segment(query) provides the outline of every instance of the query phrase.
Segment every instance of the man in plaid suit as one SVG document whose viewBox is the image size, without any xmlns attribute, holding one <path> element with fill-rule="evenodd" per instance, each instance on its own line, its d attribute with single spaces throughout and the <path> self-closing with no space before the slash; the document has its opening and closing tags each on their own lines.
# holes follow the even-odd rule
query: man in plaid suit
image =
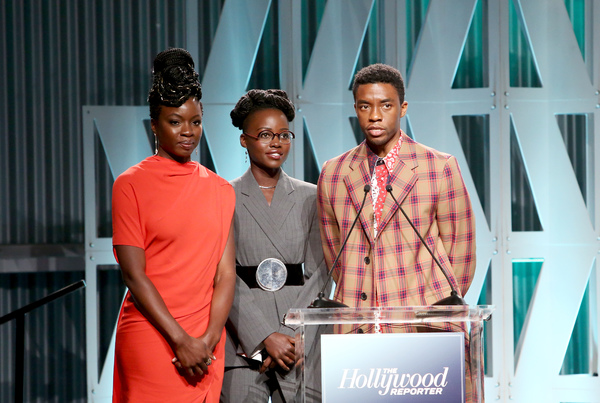
<svg viewBox="0 0 600 403">
<path fill-rule="evenodd" d="M 404 99 L 404 85 L 400 72 L 394 68 L 383 64 L 375 64 L 362 69 L 356 74 L 353 85 L 354 106 L 365 140 L 358 146 L 324 164 L 318 183 L 318 201 L 322 242 L 327 265 L 330 269 L 366 196 L 365 205 L 332 274 L 336 284 L 334 299 L 352 307 L 430 305 L 450 295 L 451 289 L 446 279 L 386 190 L 387 185 L 391 185 L 392 192 L 438 259 L 450 275 L 450 279 L 458 293 L 464 295 L 470 286 L 475 270 L 475 225 L 469 197 L 455 157 L 415 142 L 400 129 L 400 120 L 406 113 L 407 103 Z"/>
</svg>

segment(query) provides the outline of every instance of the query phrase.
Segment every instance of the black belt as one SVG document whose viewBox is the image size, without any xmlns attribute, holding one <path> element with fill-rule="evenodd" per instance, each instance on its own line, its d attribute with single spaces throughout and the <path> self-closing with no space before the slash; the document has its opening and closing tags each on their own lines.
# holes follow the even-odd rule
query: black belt
<svg viewBox="0 0 600 403">
<path fill-rule="evenodd" d="M 287 276 L 285 284 L 287 286 L 297 286 L 304 285 L 304 279 L 302 267 L 302 264 L 285 264 L 287 271 Z M 244 266 L 236 265 L 236 271 L 238 276 L 247 284 L 249 288 L 260 288 L 257 282 L 256 277 L 257 266 Z"/>
</svg>

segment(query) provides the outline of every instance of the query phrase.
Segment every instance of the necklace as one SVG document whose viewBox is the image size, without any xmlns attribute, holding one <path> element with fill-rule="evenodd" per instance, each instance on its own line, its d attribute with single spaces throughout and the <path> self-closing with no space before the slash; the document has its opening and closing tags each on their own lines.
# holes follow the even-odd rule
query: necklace
<svg viewBox="0 0 600 403">
<path fill-rule="evenodd" d="M 270 186 L 263 186 L 259 185 L 257 186 L 261 189 L 272 189 L 276 188 L 276 185 Z"/>
</svg>

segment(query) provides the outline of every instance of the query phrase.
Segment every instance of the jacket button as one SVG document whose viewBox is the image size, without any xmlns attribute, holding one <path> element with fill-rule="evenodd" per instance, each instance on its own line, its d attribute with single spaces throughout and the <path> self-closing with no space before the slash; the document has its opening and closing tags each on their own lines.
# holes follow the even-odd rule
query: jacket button
<svg viewBox="0 0 600 403">
<path fill-rule="evenodd" d="M 365 264 L 368 264 L 366 265 L 370 264 L 370 259 L 367 255 L 364 259 Z"/>
<path fill-rule="evenodd" d="M 358 328 L 356 332 L 356 333 L 360 334 L 364 333 L 363 329 L 362 328 Z"/>
<path fill-rule="evenodd" d="M 367 294 L 364 292 L 363 291 L 360 295 L 361 300 L 365 301 L 366 299 L 367 301 Z"/>
</svg>

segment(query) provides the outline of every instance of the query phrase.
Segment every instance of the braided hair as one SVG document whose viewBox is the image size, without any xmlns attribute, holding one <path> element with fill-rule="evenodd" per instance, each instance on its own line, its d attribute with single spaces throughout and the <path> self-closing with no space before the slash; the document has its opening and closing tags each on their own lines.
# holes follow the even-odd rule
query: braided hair
<svg viewBox="0 0 600 403">
<path fill-rule="evenodd" d="M 148 96 L 148 100 L 150 107 L 150 115 L 151 119 L 158 119 L 162 106 L 178 107 L 182 105 L 191 97 L 201 100 L 202 95 L 201 86 L 199 80 L 199 75 L 194 69 L 194 63 L 190 54 L 187 50 L 179 48 L 171 48 L 161 52 L 155 57 L 153 67 L 153 82 Z"/>
<path fill-rule="evenodd" d="M 295 116 L 295 110 L 293 104 L 285 91 L 277 89 L 259 90 L 261 89 L 252 89 L 240 98 L 236 105 L 230 114 L 233 125 L 243 131 L 244 123 L 248 116 L 253 112 L 264 109 L 277 109 L 284 113 L 288 121 L 292 121 Z"/>
</svg>

